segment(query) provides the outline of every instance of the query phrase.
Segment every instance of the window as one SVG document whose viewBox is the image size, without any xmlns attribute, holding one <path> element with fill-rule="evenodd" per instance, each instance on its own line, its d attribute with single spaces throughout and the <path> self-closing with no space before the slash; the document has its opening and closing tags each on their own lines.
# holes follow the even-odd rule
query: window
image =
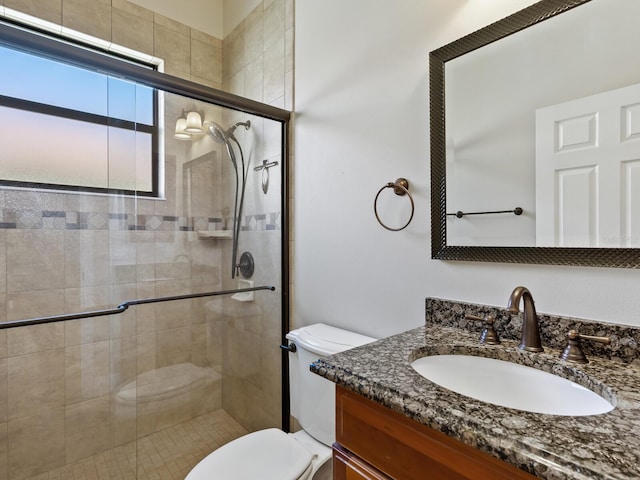
<svg viewBox="0 0 640 480">
<path fill-rule="evenodd" d="M 92 55 L 104 57 L 105 53 L 91 52 L 82 64 L 67 62 L 58 55 L 51 55 L 44 49 L 25 48 L 0 39 L 0 169 L 0 185 L 20 187 L 41 188 L 110 193 L 121 193 L 158 196 L 158 103 L 156 90 L 112 74 L 102 64 L 91 65 Z M 55 42 L 57 49 L 77 49 L 81 47 L 47 37 L 44 42 Z M 110 55 L 111 62 L 131 62 Z"/>
</svg>

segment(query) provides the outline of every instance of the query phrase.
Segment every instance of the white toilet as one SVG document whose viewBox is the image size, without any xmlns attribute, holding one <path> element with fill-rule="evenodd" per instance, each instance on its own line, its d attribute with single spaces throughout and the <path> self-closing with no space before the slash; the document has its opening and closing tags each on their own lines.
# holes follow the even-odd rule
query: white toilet
<svg viewBox="0 0 640 480">
<path fill-rule="evenodd" d="M 275 428 L 254 432 L 239 438 L 214 451 L 195 466 L 184 480 L 327 480 L 331 478 L 331 468 L 321 468 L 331 457 L 331 446 L 335 439 L 335 389 L 333 383 L 309 371 L 309 365 L 320 357 L 341 352 L 376 340 L 369 337 L 322 324 L 315 324 L 289 332 L 286 337 L 297 348 L 289 354 L 290 366 L 290 387 L 291 413 L 304 429 L 289 435 Z"/>
</svg>

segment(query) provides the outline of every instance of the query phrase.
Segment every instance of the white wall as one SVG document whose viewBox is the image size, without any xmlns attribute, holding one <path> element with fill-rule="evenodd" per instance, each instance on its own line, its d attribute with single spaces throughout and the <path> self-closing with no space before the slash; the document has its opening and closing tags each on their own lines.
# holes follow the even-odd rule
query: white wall
<svg viewBox="0 0 640 480">
<path fill-rule="evenodd" d="M 530 0 L 339 0 L 296 0 L 296 90 L 294 205 L 294 321 L 297 326 L 322 321 L 379 337 L 424 324 L 424 298 L 430 296 L 504 306 L 511 291 L 519 283 L 531 288 L 539 311 L 619 323 L 640 325 L 640 273 L 636 270 L 430 261 L 428 52 L 534 2 Z M 401 176 L 408 178 L 416 203 L 416 215 L 407 229 L 393 234 L 378 225 L 373 214 L 373 198 L 382 185 Z"/>
</svg>

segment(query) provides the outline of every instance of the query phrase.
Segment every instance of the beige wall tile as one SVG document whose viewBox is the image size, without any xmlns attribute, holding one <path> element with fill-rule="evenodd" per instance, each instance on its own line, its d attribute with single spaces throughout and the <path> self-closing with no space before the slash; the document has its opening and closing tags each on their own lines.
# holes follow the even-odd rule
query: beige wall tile
<svg viewBox="0 0 640 480">
<path fill-rule="evenodd" d="M 244 59 L 247 64 L 253 62 L 262 55 L 264 42 L 264 10 L 262 4 L 260 4 L 245 18 L 244 23 L 245 27 L 244 36 Z"/>
<path fill-rule="evenodd" d="M 244 96 L 244 76 L 245 72 L 243 68 L 240 71 L 230 77 L 227 77 L 224 84 L 224 90 L 235 95 Z M 231 220 L 229 223 L 232 224 Z"/>
<path fill-rule="evenodd" d="M 156 305 L 155 316 L 155 330 L 158 332 L 171 329 L 188 326 L 191 324 L 191 304 L 190 300 L 179 300 L 170 302 L 160 303 Z"/>
<path fill-rule="evenodd" d="M 155 305 L 143 305 L 136 307 L 137 314 L 136 317 L 136 334 L 138 335 L 148 333 L 153 333 L 156 331 L 155 310 Z"/>
<path fill-rule="evenodd" d="M 7 287 L 7 275 L 6 252 L 6 230 L 2 229 L 4 230 L 0 230 L 0 294 L 6 293 Z"/>
<path fill-rule="evenodd" d="M 290 110 L 294 109 L 294 71 L 293 70 L 285 72 L 285 83 L 284 108 Z"/>
<path fill-rule="evenodd" d="M 164 67 L 166 73 L 187 78 L 190 76 L 190 61 L 191 57 L 190 48 L 190 35 L 178 32 L 165 26 L 156 24 L 154 35 L 154 46 L 155 48 L 154 55 L 164 59 L 165 63 Z"/>
<path fill-rule="evenodd" d="M 192 28 L 191 31 L 191 36 L 192 40 L 196 40 L 203 43 L 215 48 L 222 49 L 222 39 L 213 36 L 208 34 Z"/>
<path fill-rule="evenodd" d="M 99 285 L 108 285 L 110 278 L 109 247 L 109 232 L 105 230 L 87 230 L 77 231 L 69 230 L 64 232 L 64 271 L 66 288 L 81 287 L 87 287 Z"/>
<path fill-rule="evenodd" d="M 8 419 L 8 399 L 7 395 L 8 387 L 8 377 L 7 372 L 8 364 L 7 359 L 0 359 L 0 425 L 4 424 Z"/>
<path fill-rule="evenodd" d="M 43 291 L 26 292 L 11 294 L 7 294 L 7 320 L 16 320 L 64 313 L 64 290 L 47 290 Z"/>
<path fill-rule="evenodd" d="M 124 385 L 135 379 L 137 374 L 137 355 L 136 348 L 137 344 L 136 337 L 129 337 L 111 340 L 110 345 L 110 380 L 111 392 L 116 392 Z"/>
<path fill-rule="evenodd" d="M 91 286 L 80 288 L 67 288 L 64 290 L 65 310 L 72 313 L 103 309 L 109 308 L 113 306 L 109 294 L 108 283 L 100 286 Z"/>
<path fill-rule="evenodd" d="M 250 63 L 244 70 L 244 96 L 257 101 L 263 101 L 264 95 L 263 79 L 264 75 L 264 64 L 263 66 L 264 56 L 260 55 L 257 59 Z"/>
<path fill-rule="evenodd" d="M 136 350 L 137 354 L 136 359 L 136 367 L 138 375 L 145 372 L 150 371 L 156 368 L 156 345 L 157 345 L 155 333 L 151 333 L 147 334 L 139 335 L 136 338 Z"/>
<path fill-rule="evenodd" d="M 275 43 L 283 39 L 285 30 L 285 0 L 274 0 L 268 5 L 265 4 L 264 11 L 264 49 L 265 51 L 271 47 Z"/>
<path fill-rule="evenodd" d="M 8 330 L 0 330 L 0 359 L 5 358 L 8 356 L 7 335 Z M 0 308 L 2 308 L 4 303 L 0 301 Z"/>
<path fill-rule="evenodd" d="M 165 366 L 189 362 L 191 361 L 191 327 L 185 327 L 161 331 L 157 333 L 156 360 L 158 368 Z"/>
<path fill-rule="evenodd" d="M 196 365 L 205 367 L 209 365 L 207 354 L 207 328 L 205 324 L 192 325 L 191 330 L 191 362 Z"/>
<path fill-rule="evenodd" d="M 151 281 L 155 280 L 155 232 L 141 231 L 137 231 L 134 235 L 136 250 L 136 282 L 142 282 Z"/>
<path fill-rule="evenodd" d="M 135 441 L 137 437 L 136 426 L 136 409 L 135 405 L 130 406 L 122 405 L 115 396 L 112 397 L 111 416 L 111 447 L 117 447 Z"/>
<path fill-rule="evenodd" d="M 110 397 L 107 396 L 65 407 L 65 421 L 66 459 L 67 463 L 71 463 L 94 454 L 110 449 L 111 438 Z"/>
<path fill-rule="evenodd" d="M 62 407 L 64 403 L 64 348 L 31 354 L 8 358 L 8 416 L 10 421 L 29 416 L 36 415 L 44 409 Z"/>
<path fill-rule="evenodd" d="M 31 230 L 7 230 L 7 292 L 19 292 L 60 288 L 64 283 L 64 232 L 50 230 L 35 229 Z"/>
<path fill-rule="evenodd" d="M 62 18 L 62 0 L 4 0 L 4 4 L 5 6 L 57 24 L 61 24 Z"/>
<path fill-rule="evenodd" d="M 222 84 L 222 82 L 214 81 L 205 78 L 201 78 L 193 75 L 191 77 L 191 81 L 201 84 L 214 89 L 221 90 L 223 89 Z"/>
<path fill-rule="evenodd" d="M 223 78 L 226 79 L 238 73 L 245 65 L 245 60 L 244 55 L 245 51 L 244 46 L 244 22 L 241 22 L 225 39 L 223 43 Z"/>
<path fill-rule="evenodd" d="M 294 27 L 295 9 L 295 0 L 285 0 L 285 29 L 289 29 Z"/>
<path fill-rule="evenodd" d="M 5 421 L 5 423 L 0 423 L 0 478 L 8 478 L 8 460 L 7 456 L 8 444 L 8 435 L 7 433 L 8 425 Z"/>
<path fill-rule="evenodd" d="M 137 317 L 135 307 L 132 307 L 124 313 L 117 315 L 113 315 L 109 317 L 110 325 L 110 339 L 116 339 L 130 337 L 135 337 L 137 330 Z"/>
<path fill-rule="evenodd" d="M 65 404 L 69 405 L 104 396 L 110 394 L 110 345 L 107 341 L 65 348 Z"/>
<path fill-rule="evenodd" d="M 61 322 L 56 323 L 44 324 L 8 329 L 7 332 L 8 356 L 13 357 L 50 350 L 57 349 L 64 347 L 64 324 Z"/>
<path fill-rule="evenodd" d="M 169 18 L 157 13 L 154 13 L 154 21 L 157 26 L 161 26 L 178 34 L 186 36 L 190 36 L 191 28 L 173 19 Z"/>
<path fill-rule="evenodd" d="M 24 480 L 41 473 L 49 471 L 65 464 L 65 422 L 64 409 L 61 407 L 56 409 L 40 408 L 35 415 L 8 422 L 8 476 L 11 480 Z"/>
<path fill-rule="evenodd" d="M 121 10 L 127 14 L 139 17 L 149 21 L 153 22 L 154 18 L 154 14 L 152 11 L 133 3 L 126 0 L 111 0 L 112 7 L 115 9 Z"/>
<path fill-rule="evenodd" d="M 285 71 L 284 64 L 284 38 L 280 38 L 279 40 L 274 42 L 264 53 L 264 63 L 265 67 L 264 76 L 264 102 L 271 103 L 278 98 L 284 96 L 284 75 Z"/>
<path fill-rule="evenodd" d="M 108 294 L 109 298 L 108 303 L 111 305 L 118 305 L 126 301 L 131 301 L 137 299 L 137 283 L 128 283 L 126 284 L 117 284 L 109 286 L 108 290 Z M 126 313 L 134 313 L 127 309 Z"/>
<path fill-rule="evenodd" d="M 62 20 L 62 24 L 67 27 L 106 40 L 111 40 L 111 4 L 100 1 L 95 1 L 88 2 L 84 0 L 63 0 Z"/>
<path fill-rule="evenodd" d="M 111 267 L 111 281 L 116 284 L 125 283 L 136 283 L 136 277 L 137 250 L 136 241 L 136 232 L 112 230 L 109 233 L 109 260 Z"/>
<path fill-rule="evenodd" d="M 40 211 L 42 210 L 59 211 L 64 210 L 64 202 L 66 195 L 34 190 L 7 190 L 5 193 L 5 208 Z"/>
<path fill-rule="evenodd" d="M 71 195 L 64 195 L 64 209 L 67 210 L 100 213 L 109 213 L 110 202 L 108 197 L 103 195 L 94 195 L 75 194 Z"/>
<path fill-rule="evenodd" d="M 199 78 L 205 78 L 218 83 L 222 81 L 222 49 L 214 47 L 207 43 L 191 38 L 191 77 L 195 76 Z"/>
<path fill-rule="evenodd" d="M 289 28 L 285 33 L 285 72 L 289 72 L 293 70 L 294 66 L 294 53 L 295 47 L 294 40 L 294 28 Z"/>
<path fill-rule="evenodd" d="M 153 19 L 145 18 L 139 16 L 133 15 L 127 11 L 118 9 L 114 6 L 112 13 L 112 39 L 114 43 L 148 54 L 153 54 L 154 48 L 154 26 Z"/>
<path fill-rule="evenodd" d="M 64 322 L 65 332 L 65 346 L 69 347 L 72 346 L 109 340 L 110 336 L 110 323 L 108 317 L 94 317 L 83 319 L 75 320 Z"/>
<path fill-rule="evenodd" d="M 222 366 L 223 358 L 223 351 L 222 347 L 223 343 L 223 333 L 224 329 L 221 321 L 214 322 L 208 322 L 207 327 L 207 359 L 209 365 L 218 366 Z"/>
<path fill-rule="evenodd" d="M 200 388 L 194 390 L 191 394 L 191 415 L 194 417 L 222 408 L 222 381 L 218 380 Z"/>
</svg>

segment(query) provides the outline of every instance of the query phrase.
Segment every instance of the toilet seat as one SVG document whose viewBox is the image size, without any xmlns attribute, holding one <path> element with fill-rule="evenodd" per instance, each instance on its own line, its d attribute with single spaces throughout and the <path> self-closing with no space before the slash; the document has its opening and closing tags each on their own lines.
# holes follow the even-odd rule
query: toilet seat
<svg viewBox="0 0 640 480">
<path fill-rule="evenodd" d="M 310 471 L 313 455 L 290 435 L 278 429 L 270 428 L 245 435 L 217 449 L 196 465 L 184 480 L 226 480 L 230 479 L 239 480 L 296 480 L 302 478 L 306 478 L 306 474 Z"/>
</svg>

